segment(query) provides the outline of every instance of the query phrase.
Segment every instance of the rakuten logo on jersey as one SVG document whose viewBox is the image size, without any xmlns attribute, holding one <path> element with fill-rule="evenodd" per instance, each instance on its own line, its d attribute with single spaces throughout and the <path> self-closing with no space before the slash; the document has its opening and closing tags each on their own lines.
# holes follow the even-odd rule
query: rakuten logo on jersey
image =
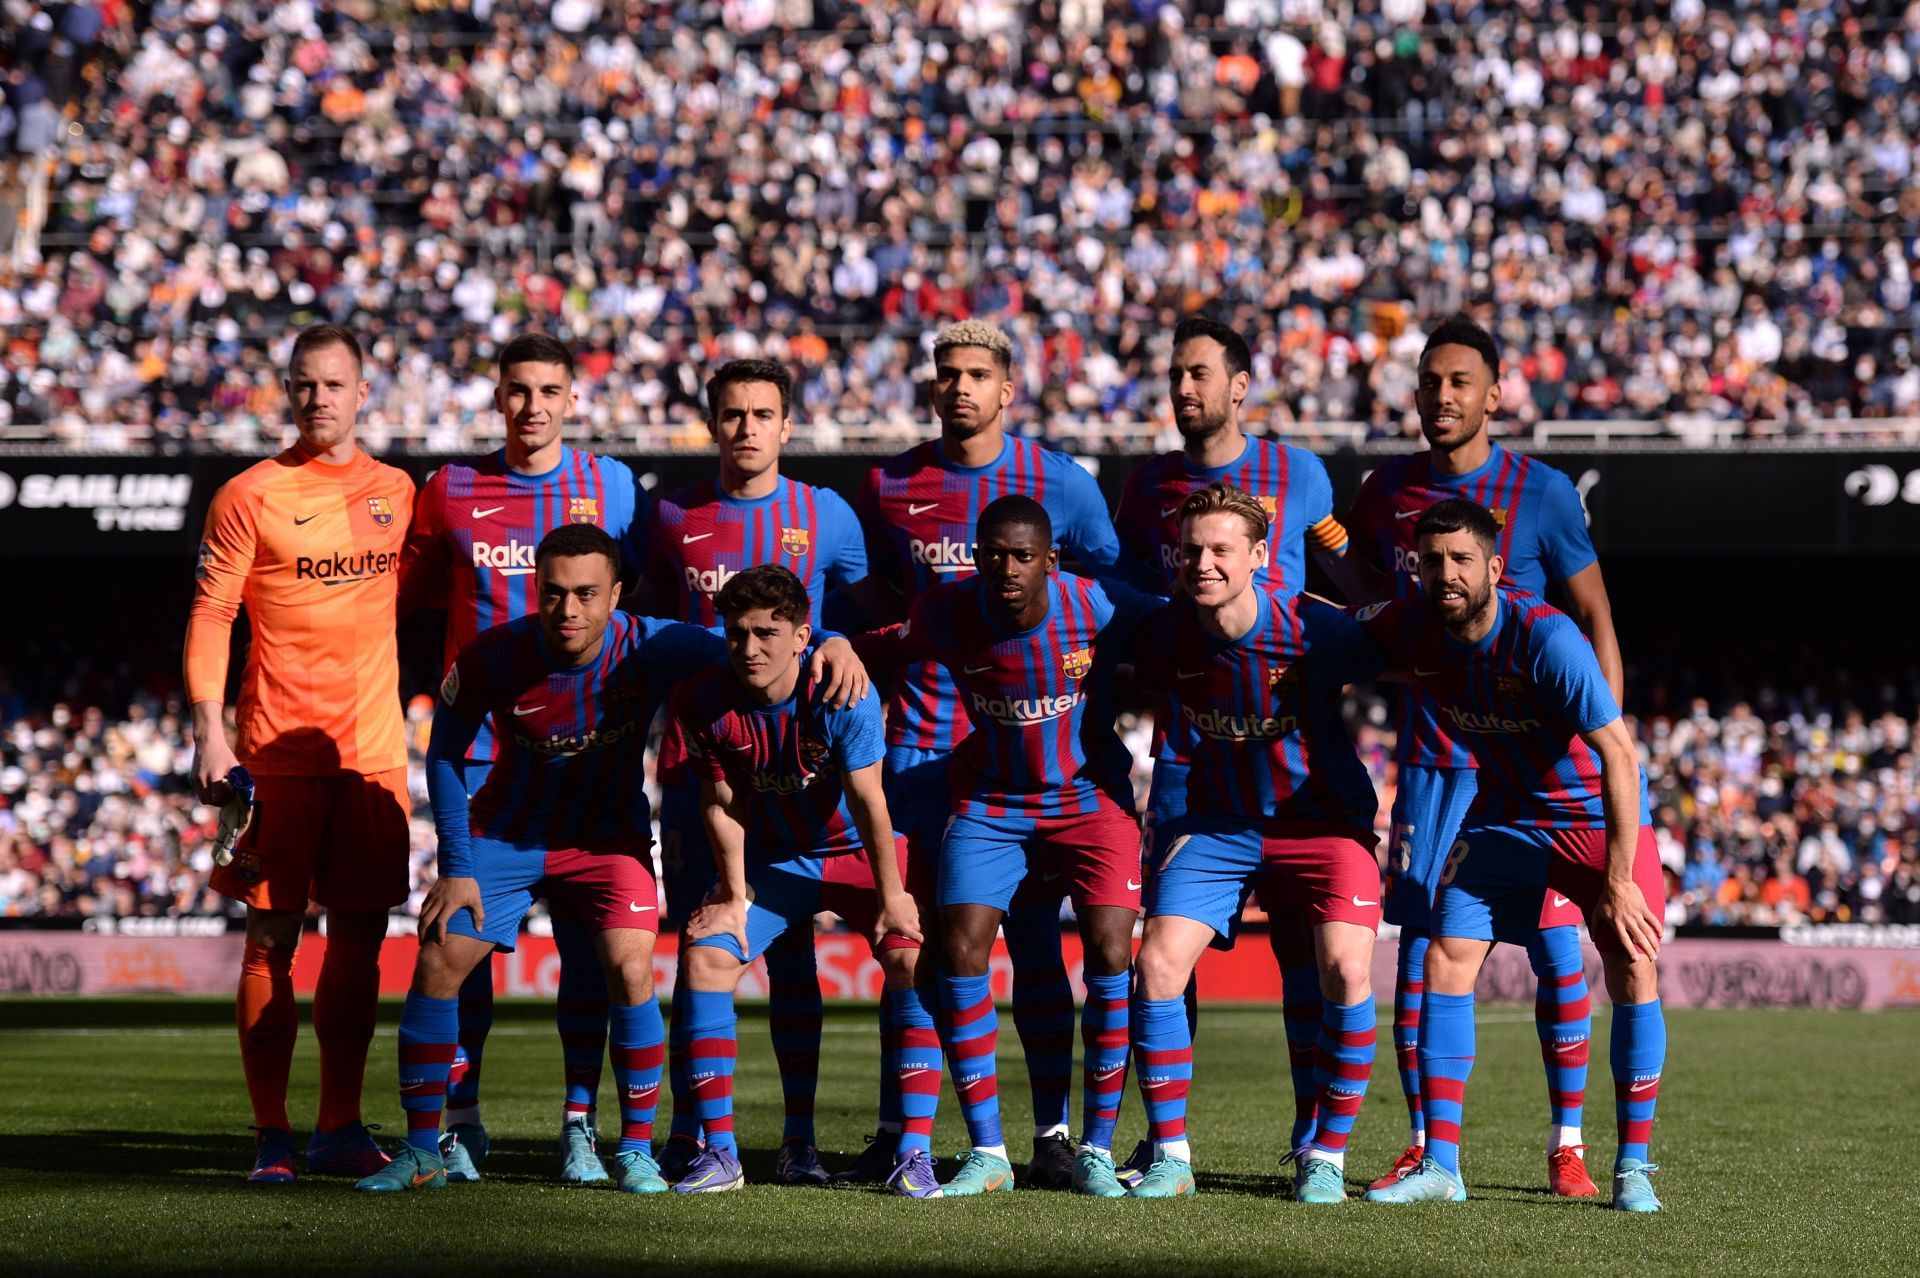
<svg viewBox="0 0 1920 1278">
<path fill-rule="evenodd" d="M 687 588 L 691 591 L 712 595 L 718 593 L 738 571 L 722 565 L 710 570 L 703 571 L 691 566 L 685 568 L 685 577 Z"/>
<path fill-rule="evenodd" d="M 1271 717 L 1254 715 L 1236 715 L 1216 710 L 1200 710 L 1183 705 L 1184 716 L 1189 724 L 1197 731 L 1210 738 L 1220 740 L 1277 739 L 1297 732 L 1300 720 L 1294 716 Z"/>
<path fill-rule="evenodd" d="M 1170 574 L 1177 574 L 1182 567 L 1182 557 L 1179 547 L 1169 544 L 1163 544 L 1160 548 L 1160 556 L 1164 570 Z"/>
<path fill-rule="evenodd" d="M 1393 569 L 1395 573 L 1403 573 L 1417 580 L 1419 573 L 1419 557 L 1417 549 L 1408 549 L 1395 545 L 1393 555 Z"/>
<path fill-rule="evenodd" d="M 634 733 L 642 724 L 633 721 L 572 734 L 554 734 L 540 739 L 516 732 L 512 734 L 517 743 L 535 753 L 547 756 L 570 756 L 613 745 Z"/>
<path fill-rule="evenodd" d="M 335 554 L 328 556 L 298 556 L 295 561 L 296 579 L 315 580 L 329 586 L 345 584 L 378 576 L 396 570 L 400 556 L 397 552 L 364 551 L 357 554 Z"/>
<path fill-rule="evenodd" d="M 975 566 L 974 545 L 943 537 L 935 541 L 912 539 L 908 545 L 912 563 L 926 565 L 936 573 L 951 573 L 972 571 Z"/>
<path fill-rule="evenodd" d="M 752 785 L 756 792 L 783 795 L 790 795 L 805 792 L 813 778 L 809 775 L 782 773 L 756 772 L 752 778 Z"/>
<path fill-rule="evenodd" d="M 1018 726 L 1049 721 L 1070 714 L 1081 698 L 1078 693 L 1049 697 L 1014 698 L 1006 697 L 988 697 L 975 691 L 971 697 L 972 713 L 1012 726 Z"/>
<path fill-rule="evenodd" d="M 537 546 L 513 540 L 498 544 L 475 540 L 472 549 L 472 563 L 477 568 L 489 568 L 508 576 L 526 575 L 535 572 Z"/>
<path fill-rule="evenodd" d="M 1511 719 L 1492 714 L 1480 714 L 1450 705 L 1441 705 L 1441 709 L 1455 728 L 1461 731 L 1488 734 L 1519 734 L 1537 730 L 1542 726 L 1541 721 L 1536 719 Z"/>
</svg>

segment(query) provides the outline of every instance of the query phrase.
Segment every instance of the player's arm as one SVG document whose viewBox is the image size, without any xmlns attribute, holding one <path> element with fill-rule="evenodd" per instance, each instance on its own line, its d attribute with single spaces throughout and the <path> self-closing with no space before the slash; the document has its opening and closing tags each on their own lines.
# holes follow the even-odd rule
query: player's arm
<svg viewBox="0 0 1920 1278">
<path fill-rule="evenodd" d="M 1562 582 L 1568 602 L 1568 612 L 1586 634 L 1609 688 L 1617 702 L 1624 699 L 1624 678 L 1623 662 L 1613 622 L 1610 601 L 1599 564 L 1596 560 Z"/>
<path fill-rule="evenodd" d="M 1090 473 L 1071 459 L 1063 459 L 1059 492 L 1066 517 L 1056 525 L 1056 536 L 1060 544 L 1062 566 L 1069 571 L 1101 580 L 1127 582 L 1131 573 L 1121 565 L 1121 546 L 1098 483 Z"/>
<path fill-rule="evenodd" d="M 481 719 L 470 717 L 461 701 L 460 663 L 456 660 L 441 688 L 441 702 L 436 706 L 426 760 L 428 789 L 437 835 L 437 878 L 424 899 L 419 917 L 419 940 L 445 944 L 447 923 L 462 908 L 470 909 L 476 926 L 485 924 L 472 847 L 470 809 L 461 765 L 476 736 Z"/>
<path fill-rule="evenodd" d="M 431 475 L 415 503 L 413 516 L 402 550 L 397 601 L 398 619 L 404 623 L 417 610 L 444 606 L 446 588 L 452 560 L 452 547 L 447 537 L 444 518 L 446 471 L 442 468 Z"/>
<path fill-rule="evenodd" d="M 251 502 L 230 483 L 218 493 L 209 512 L 198 554 L 195 589 L 184 642 L 185 681 L 190 703 L 195 746 L 194 781 L 202 802 L 225 803 L 232 797 L 225 778 L 238 762 L 226 733 L 223 715 L 233 623 L 240 609 L 257 545 Z"/>
<path fill-rule="evenodd" d="M 1640 773 L 1638 755 L 1623 718 L 1616 716 L 1607 724 L 1579 735 L 1600 759 L 1607 842 L 1605 883 L 1590 923 L 1594 929 L 1612 928 L 1631 955 L 1657 957 L 1663 935 L 1663 924 L 1639 890 L 1633 874 L 1640 834 Z"/>
<path fill-rule="evenodd" d="M 739 800 L 727 778 L 710 773 L 702 779 L 702 816 L 718 871 L 718 882 L 706 901 L 689 919 L 686 929 L 689 939 L 698 940 L 708 936 L 734 935 L 743 954 L 748 952 L 746 921 L 748 890 L 746 879 L 746 835 Z"/>
<path fill-rule="evenodd" d="M 640 585 L 644 579 L 650 540 L 651 498 L 628 466 L 616 459 L 602 458 L 608 504 L 609 529 L 620 548 L 622 567 L 618 604 L 626 611 L 647 616 L 637 605 Z"/>
<path fill-rule="evenodd" d="M 843 785 L 849 809 L 869 857 L 875 878 L 879 910 L 873 939 L 877 943 L 890 933 L 918 942 L 923 941 L 917 904 L 904 886 L 894 848 L 894 834 L 882 784 L 882 763 L 878 762 L 843 772 Z"/>
</svg>

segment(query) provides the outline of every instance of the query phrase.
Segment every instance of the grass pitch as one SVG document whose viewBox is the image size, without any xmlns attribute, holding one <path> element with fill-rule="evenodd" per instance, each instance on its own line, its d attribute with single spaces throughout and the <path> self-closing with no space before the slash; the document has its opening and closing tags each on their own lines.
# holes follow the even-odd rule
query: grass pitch
<svg viewBox="0 0 1920 1278">
<path fill-rule="evenodd" d="M 729 1272 L 978 1274 L 1333 1273 L 1913 1273 L 1912 1143 L 1920 1130 L 1920 1092 L 1911 1086 L 1920 1026 L 1901 1014 L 1696 1011 L 1669 1014 L 1671 1046 L 1653 1148 L 1665 1214 L 1634 1219 L 1545 1193 L 1545 1091 L 1529 1012 L 1485 1008 L 1469 1098 L 1467 1180 L 1474 1199 L 1465 1205 L 1299 1207 L 1281 1196 L 1276 1167 L 1290 1112 L 1279 1010 L 1207 1007 L 1202 1016 L 1191 1123 L 1202 1194 L 1182 1202 L 1101 1202 L 1030 1190 L 969 1201 L 910 1203 L 867 1191 L 784 1189 L 761 1184 L 727 1195 L 643 1199 L 556 1183 L 560 1058 L 546 1006 L 503 1004 L 487 1056 L 484 1108 L 494 1147 L 479 1184 L 370 1200 L 343 1180 L 310 1178 L 283 1190 L 242 1184 L 252 1151 L 238 1056 L 227 1003 L 0 1001 L 0 1274 L 247 1272 L 266 1276 L 379 1270 L 444 1274 Z M 821 1068 L 820 1139 L 830 1167 L 852 1156 L 871 1124 L 878 1037 L 870 1009 L 831 1012 Z M 743 1007 L 737 1105 L 749 1179 L 767 1179 L 781 1123 L 778 1085 L 761 1010 Z M 1382 1025 L 1382 1051 L 1350 1152 L 1349 1187 L 1356 1195 L 1404 1144 L 1404 1112 Z M 1604 1189 L 1614 1145 L 1605 1009 L 1598 1010 L 1587 1127 L 1590 1165 Z M 393 1082 L 396 1005 L 385 1008 L 369 1071 L 367 1114 L 391 1135 L 403 1128 Z M 1028 1099 L 1010 1022 L 1002 1016 L 1002 1093 L 1016 1167 L 1027 1149 Z M 316 1055 L 304 1024 L 294 1075 L 296 1124 L 313 1115 Z M 935 1150 L 961 1149 L 965 1138 L 949 1090 L 944 1097 Z M 1144 1124 L 1130 1087 L 1117 1148 L 1129 1150 Z"/>
</svg>

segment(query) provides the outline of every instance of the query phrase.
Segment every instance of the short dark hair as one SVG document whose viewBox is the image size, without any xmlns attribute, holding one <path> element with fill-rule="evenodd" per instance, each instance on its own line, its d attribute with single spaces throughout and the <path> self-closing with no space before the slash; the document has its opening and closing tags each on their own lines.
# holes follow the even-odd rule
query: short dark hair
<svg viewBox="0 0 1920 1278">
<path fill-rule="evenodd" d="M 357 368 L 363 367 L 364 359 L 361 346 L 352 330 L 338 324 L 320 323 L 307 326 L 298 334 L 288 359 L 287 369 L 290 374 L 304 356 L 310 352 L 335 345 L 343 347 L 352 355 Z"/>
<path fill-rule="evenodd" d="M 1249 344 L 1237 330 L 1221 322 L 1202 316 L 1190 316 L 1177 323 L 1173 333 L 1173 348 L 1195 339 L 1207 337 L 1222 346 L 1224 363 L 1229 377 L 1242 373 L 1252 374 L 1252 359 Z"/>
<path fill-rule="evenodd" d="M 536 567 L 550 557 L 574 557 L 598 554 L 606 557 L 610 563 L 614 580 L 619 581 L 622 568 L 621 554 L 617 542 L 598 525 L 584 523 L 566 523 L 555 528 L 542 538 L 536 549 Z"/>
<path fill-rule="evenodd" d="M 1013 526 L 1029 527 L 1037 530 L 1046 544 L 1052 546 L 1053 530 L 1051 519 L 1044 506 L 1029 496 L 1018 494 L 1010 494 L 996 499 L 981 511 L 976 523 L 976 540 L 984 539 L 989 530 Z"/>
<path fill-rule="evenodd" d="M 497 370 L 502 375 L 511 366 L 526 363 L 555 364 L 566 369 L 569 379 L 573 376 L 575 365 L 573 354 L 569 346 L 546 333 L 535 331 L 518 334 L 508 341 L 500 350 L 497 361 Z"/>
<path fill-rule="evenodd" d="M 1419 367 L 1423 368 L 1432 352 L 1441 346 L 1452 345 L 1467 346 L 1479 353 L 1494 378 L 1500 377 L 1500 353 L 1494 337 L 1478 323 L 1464 314 L 1456 314 L 1441 322 L 1428 337 L 1420 356 Z"/>
<path fill-rule="evenodd" d="M 1489 558 L 1497 551 L 1500 527 L 1487 508 L 1469 499 L 1453 498 L 1438 503 L 1425 511 L 1415 524 L 1415 541 L 1431 536 L 1443 535 L 1464 531 L 1471 533 Z"/>
<path fill-rule="evenodd" d="M 738 384 L 765 383 L 774 385 L 779 390 L 782 417 L 790 417 L 793 379 L 790 371 L 778 362 L 760 359 L 735 359 L 724 364 L 710 377 L 706 385 L 707 412 L 710 420 L 717 418 L 719 396 L 725 388 Z"/>
<path fill-rule="evenodd" d="M 779 564 L 761 564 L 744 570 L 732 576 L 714 598 L 716 610 L 722 616 L 730 619 L 760 608 L 768 608 L 774 618 L 798 625 L 811 622 L 811 606 L 805 585 L 793 571 Z"/>
</svg>

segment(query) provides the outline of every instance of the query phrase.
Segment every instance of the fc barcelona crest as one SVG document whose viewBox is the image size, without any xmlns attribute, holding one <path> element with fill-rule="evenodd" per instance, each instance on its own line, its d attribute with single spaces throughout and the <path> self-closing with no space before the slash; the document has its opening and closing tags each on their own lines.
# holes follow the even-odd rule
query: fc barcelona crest
<svg viewBox="0 0 1920 1278">
<path fill-rule="evenodd" d="M 1498 528 L 1505 530 L 1508 519 L 1508 508 L 1489 508 L 1489 512 Z"/>
<path fill-rule="evenodd" d="M 1495 682 L 1498 693 L 1503 696 L 1514 697 L 1524 695 L 1527 689 L 1525 680 L 1517 676 L 1496 676 Z"/>
<path fill-rule="evenodd" d="M 1064 654 L 1062 661 L 1062 670 L 1067 677 L 1076 680 L 1083 679 L 1090 670 L 1093 658 L 1093 650 L 1089 647 Z"/>
<path fill-rule="evenodd" d="M 780 536 L 780 547 L 783 554 L 790 556 L 800 556 L 809 552 L 811 547 L 811 531 L 804 528 L 782 528 Z"/>
<path fill-rule="evenodd" d="M 569 497 L 568 518 L 571 522 L 587 524 L 598 524 L 600 516 L 597 498 L 581 496 Z"/>
<path fill-rule="evenodd" d="M 390 526 L 394 519 L 394 513 L 386 497 L 368 497 L 367 503 L 372 518 L 377 525 L 383 528 Z"/>
<path fill-rule="evenodd" d="M 1278 500 L 1274 495 L 1268 494 L 1259 495 L 1257 499 L 1267 515 L 1270 522 L 1278 518 Z"/>
<path fill-rule="evenodd" d="M 1268 675 L 1268 685 L 1270 689 L 1276 689 L 1286 684 L 1297 683 L 1298 677 L 1295 667 L 1288 664 L 1282 664 L 1273 666 Z"/>
<path fill-rule="evenodd" d="M 817 771 L 821 763 L 825 761 L 829 753 L 829 747 L 826 742 L 814 736 L 802 734 L 798 741 L 798 750 L 804 765 L 810 771 Z"/>
</svg>

